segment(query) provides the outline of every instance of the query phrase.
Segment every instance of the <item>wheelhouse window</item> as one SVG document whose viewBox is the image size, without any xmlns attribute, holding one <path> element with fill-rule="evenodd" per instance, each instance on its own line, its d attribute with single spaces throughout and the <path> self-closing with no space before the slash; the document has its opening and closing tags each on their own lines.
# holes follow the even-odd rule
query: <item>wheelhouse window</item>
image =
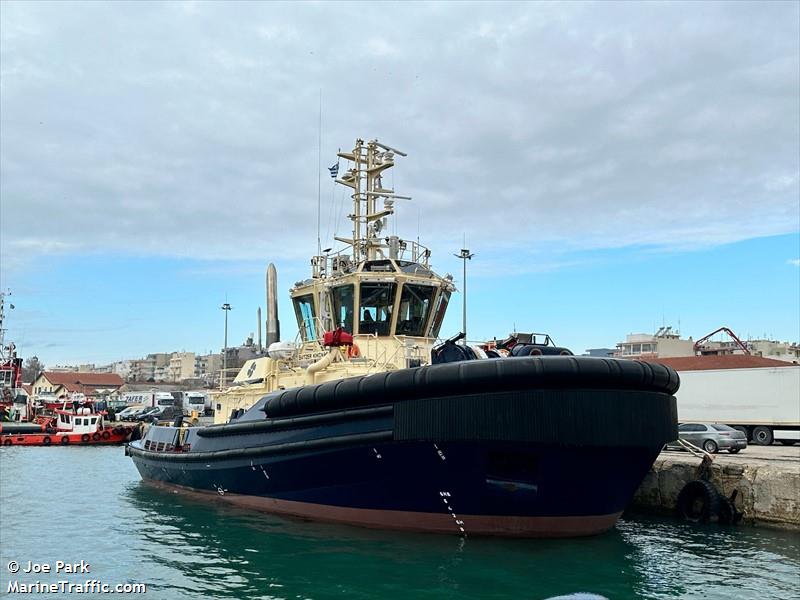
<svg viewBox="0 0 800 600">
<path fill-rule="evenodd" d="M 298 297 L 293 300 L 298 326 L 302 336 L 305 341 L 312 341 L 317 339 L 314 302 L 313 295 L 310 294 Z"/>
<path fill-rule="evenodd" d="M 334 326 L 342 328 L 350 333 L 354 332 L 353 326 L 354 312 L 354 285 L 343 285 L 333 289 L 332 293 L 333 303 L 333 312 Z"/>
<path fill-rule="evenodd" d="M 389 335 L 396 289 L 396 284 L 391 282 L 363 282 L 360 286 L 359 333 L 364 334 Z"/>
<path fill-rule="evenodd" d="M 405 284 L 402 290 L 399 308 L 396 332 L 398 335 L 419 336 L 424 335 L 424 328 L 436 289 L 435 287 L 426 285 Z"/>
<path fill-rule="evenodd" d="M 395 262 L 401 272 L 406 273 L 428 276 L 432 276 L 433 274 L 429 269 L 417 263 L 409 261 L 397 260 Z"/>
<path fill-rule="evenodd" d="M 447 308 L 452 292 L 443 290 L 439 295 L 436 301 L 433 318 L 429 332 L 429 337 L 438 338 L 439 333 Z"/>
<path fill-rule="evenodd" d="M 381 260 L 377 260 L 369 261 L 365 262 L 362 270 L 365 272 L 394 272 L 395 268 L 390 260 L 386 259 Z"/>
</svg>

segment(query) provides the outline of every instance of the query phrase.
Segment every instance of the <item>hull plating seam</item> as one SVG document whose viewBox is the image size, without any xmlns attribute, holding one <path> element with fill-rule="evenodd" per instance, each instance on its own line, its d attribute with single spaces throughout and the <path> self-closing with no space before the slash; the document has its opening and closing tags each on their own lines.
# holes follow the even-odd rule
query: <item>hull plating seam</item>
<svg viewBox="0 0 800 600">
<path fill-rule="evenodd" d="M 374 432 L 292 442 L 255 447 L 203 452 L 155 452 L 141 449 L 135 446 L 129 445 L 127 449 L 130 455 L 151 459 L 178 462 L 203 461 L 216 459 L 245 458 L 284 453 L 311 451 L 346 445 L 375 443 L 392 440 L 392 431 L 379 431 Z"/>
</svg>

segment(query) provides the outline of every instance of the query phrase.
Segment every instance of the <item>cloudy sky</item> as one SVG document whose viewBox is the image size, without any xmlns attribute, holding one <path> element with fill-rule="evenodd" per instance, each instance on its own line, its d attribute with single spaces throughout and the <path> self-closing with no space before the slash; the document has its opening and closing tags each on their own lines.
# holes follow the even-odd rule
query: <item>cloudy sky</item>
<svg viewBox="0 0 800 600">
<path fill-rule="evenodd" d="M 743 334 L 797 340 L 800 212 L 800 11 L 798 3 L 319 3 L 4 3 L 0 13 L 0 282 L 14 294 L 15 312 L 8 317 L 9 337 L 50 364 L 76 360 L 99 362 L 155 351 L 206 350 L 221 346 L 219 302 L 232 302 L 232 336 L 237 341 L 254 330 L 265 262 L 277 262 L 282 290 L 305 275 L 307 260 L 316 248 L 319 106 L 322 95 L 322 169 L 357 137 L 378 138 L 410 154 L 394 170 L 393 185 L 414 199 L 399 206 L 397 232 L 429 242 L 437 269 L 456 273 L 463 235 L 473 251 L 470 337 L 504 335 L 509 329 L 546 329 L 576 350 L 617 343 L 626 334 L 680 321 L 685 332 L 696 337 L 725 324 Z M 342 194 L 327 177 L 322 182 L 322 237 L 347 230 Z M 447 322 L 454 334 L 460 326 L 455 309 Z"/>
</svg>

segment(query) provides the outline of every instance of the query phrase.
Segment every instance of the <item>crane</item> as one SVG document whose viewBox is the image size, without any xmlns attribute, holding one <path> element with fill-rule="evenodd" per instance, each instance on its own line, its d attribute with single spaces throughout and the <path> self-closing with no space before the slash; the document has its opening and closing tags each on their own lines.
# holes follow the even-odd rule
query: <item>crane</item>
<svg viewBox="0 0 800 600">
<path fill-rule="evenodd" d="M 719 332 L 725 332 L 743 352 L 744 354 L 749 355 L 751 354 L 749 349 L 745 343 L 740 340 L 732 330 L 726 327 L 721 327 L 699 339 L 695 342 L 693 348 L 696 353 L 701 351 L 702 344 Z"/>
</svg>

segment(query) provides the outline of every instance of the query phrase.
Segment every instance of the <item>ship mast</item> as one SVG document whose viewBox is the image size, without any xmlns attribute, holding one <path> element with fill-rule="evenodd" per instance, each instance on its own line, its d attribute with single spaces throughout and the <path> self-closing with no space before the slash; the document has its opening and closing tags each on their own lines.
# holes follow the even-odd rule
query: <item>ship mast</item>
<svg viewBox="0 0 800 600">
<path fill-rule="evenodd" d="M 355 263 L 386 257 L 382 249 L 387 248 L 384 238 L 379 236 L 386 226 L 386 218 L 394 213 L 394 200 L 412 198 L 395 194 L 393 189 L 383 188 L 382 177 L 384 172 L 394 166 L 394 155 L 407 156 L 403 152 L 374 140 L 366 143 L 362 140 L 358 139 L 352 152 L 339 152 L 338 156 L 352 162 L 353 166 L 340 178 L 335 181 L 352 189 L 353 212 L 348 216 L 353 223 L 352 238 L 335 237 L 336 240 L 349 244 L 353 250 L 353 259 Z M 378 201 L 383 198 L 383 207 L 378 207 Z"/>
<path fill-rule="evenodd" d="M 12 390 L 16 388 L 19 382 L 20 373 L 18 369 L 21 364 L 21 360 L 17 358 L 15 345 L 12 341 L 6 347 L 5 342 L 5 297 L 11 295 L 11 291 L 0 291 L 0 367 L 5 371 L 10 368 L 12 373 L 10 383 L 10 387 Z M 0 391 L 10 382 L 5 380 L 5 375 L 0 380 Z M 10 304 L 10 308 L 14 308 L 13 304 Z"/>
<path fill-rule="evenodd" d="M 0 291 L 0 359 L 5 359 L 5 352 L 4 337 L 5 333 L 4 322 L 4 304 L 5 296 L 11 294 L 9 290 L 9 292 Z"/>
</svg>

